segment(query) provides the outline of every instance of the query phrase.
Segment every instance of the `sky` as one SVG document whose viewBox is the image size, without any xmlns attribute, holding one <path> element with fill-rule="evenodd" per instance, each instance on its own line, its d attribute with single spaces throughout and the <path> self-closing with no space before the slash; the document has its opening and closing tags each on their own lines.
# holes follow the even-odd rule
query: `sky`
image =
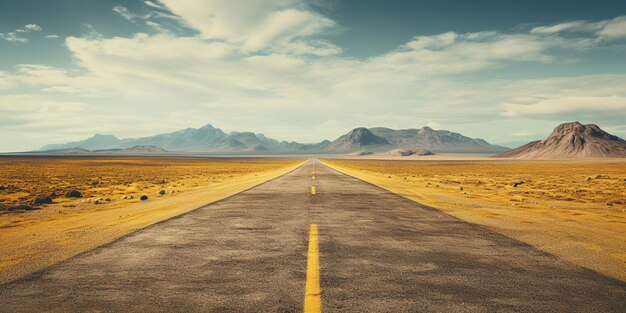
<svg viewBox="0 0 626 313">
<path fill-rule="evenodd" d="M 277 139 L 307 143 L 336 138 L 355 127 L 420 128 L 424 126 L 458 132 L 494 143 L 520 143 L 546 137 L 558 123 L 578 120 L 584 123 L 594 123 L 609 132 L 626 139 L 626 1 L 576 0 L 552 1 L 352 0 L 123 0 L 0 1 L 0 151 L 28 151 L 49 144 L 85 139 L 95 134 L 111 134 L 121 138 L 146 136 L 209 124 L 227 131 L 253 131 Z"/>
</svg>

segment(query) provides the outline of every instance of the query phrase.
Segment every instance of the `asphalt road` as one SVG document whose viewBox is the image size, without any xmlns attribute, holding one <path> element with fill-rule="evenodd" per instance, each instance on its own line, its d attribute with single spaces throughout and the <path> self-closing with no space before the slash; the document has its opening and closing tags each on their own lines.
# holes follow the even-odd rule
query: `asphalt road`
<svg viewBox="0 0 626 313">
<path fill-rule="evenodd" d="M 322 311 L 331 312 L 626 312 L 626 283 L 609 278 L 566 262 L 523 243 L 452 217 L 333 170 L 316 161 L 312 161 L 292 172 L 239 194 L 175 218 L 154 225 L 17 281 L 0 286 L 0 312 L 167 312 L 178 311 L 201 312 L 302 312 L 307 274 L 307 256 L 310 224 L 318 224 L 320 286 Z M 311 196 L 312 184 L 316 194 Z"/>
</svg>

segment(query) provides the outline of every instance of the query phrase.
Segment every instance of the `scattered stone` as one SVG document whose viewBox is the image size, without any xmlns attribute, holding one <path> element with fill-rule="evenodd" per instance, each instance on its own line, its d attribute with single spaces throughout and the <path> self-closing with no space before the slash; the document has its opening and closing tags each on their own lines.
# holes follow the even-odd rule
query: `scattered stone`
<svg viewBox="0 0 626 313">
<path fill-rule="evenodd" d="M 166 182 L 166 181 L 167 180 L 163 179 L 158 183 L 163 184 L 167 183 Z"/>
<path fill-rule="evenodd" d="M 103 201 L 110 202 L 111 202 L 111 199 L 109 198 L 105 198 L 105 200 Z"/>
<path fill-rule="evenodd" d="M 592 181 L 592 179 L 593 178 L 589 177 L 585 180 L 588 182 Z"/>
<path fill-rule="evenodd" d="M 459 190 L 463 191 L 465 189 L 463 187 L 459 187 Z"/>
<path fill-rule="evenodd" d="M 93 203 L 97 205 L 102 203 L 101 202 L 100 200 L 99 200 L 97 200 Z"/>
<path fill-rule="evenodd" d="M 162 190 L 158 193 L 161 195 L 165 195 L 166 193 L 166 191 L 164 190 Z"/>
<path fill-rule="evenodd" d="M 0 190 L 4 190 L 7 188 L 3 185 L 0 185 Z M 625 180 L 626 182 L 626 179 Z"/>
<path fill-rule="evenodd" d="M 52 192 L 49 197 L 54 198 L 58 197 L 58 194 L 56 192 Z"/>
<path fill-rule="evenodd" d="M 519 186 L 525 183 L 522 181 L 517 181 L 519 182 L 514 182 L 513 185 L 514 188 Z"/>
<path fill-rule="evenodd" d="M 99 181 L 94 181 L 91 183 L 93 186 L 97 186 L 99 183 Z"/>
<path fill-rule="evenodd" d="M 82 194 L 78 191 L 76 190 L 72 190 L 67 193 L 67 197 L 74 198 L 78 198 L 82 197 Z"/>
<path fill-rule="evenodd" d="M 144 201 L 148 199 L 148 196 L 146 195 L 142 195 L 140 198 L 140 200 Z"/>
<path fill-rule="evenodd" d="M 36 209 L 30 206 L 24 205 L 17 205 L 19 206 L 15 206 L 9 207 L 5 210 L 10 211 L 29 211 L 34 210 Z"/>
<path fill-rule="evenodd" d="M 33 205 L 37 205 L 50 204 L 52 203 L 52 198 L 50 197 L 39 197 L 34 200 Z"/>
<path fill-rule="evenodd" d="M 601 175 L 596 175 L 595 178 L 597 179 L 608 178 L 608 177 Z"/>
</svg>

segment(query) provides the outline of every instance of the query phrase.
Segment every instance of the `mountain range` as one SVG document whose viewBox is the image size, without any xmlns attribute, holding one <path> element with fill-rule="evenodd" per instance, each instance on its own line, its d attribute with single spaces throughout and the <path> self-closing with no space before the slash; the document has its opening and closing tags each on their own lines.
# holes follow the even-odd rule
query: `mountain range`
<svg viewBox="0 0 626 313">
<path fill-rule="evenodd" d="M 209 124 L 200 128 L 189 128 L 174 132 L 145 137 L 120 139 L 112 135 L 104 135 L 98 134 L 85 140 L 60 144 L 51 144 L 43 146 L 40 151 L 71 149 L 100 150 L 113 149 L 126 149 L 137 146 L 150 146 L 172 151 L 228 153 L 348 153 L 366 149 L 377 152 L 400 148 L 405 149 L 426 149 L 434 152 L 469 153 L 495 153 L 507 150 L 507 148 L 490 144 L 482 139 L 476 139 L 445 130 L 435 130 L 429 127 L 424 127 L 420 129 L 405 129 L 397 130 L 379 127 L 371 128 L 356 128 L 333 141 L 325 140 L 319 143 L 305 144 L 294 142 L 280 141 L 267 137 L 262 134 L 250 132 L 233 132 L 227 133 Z"/>
</svg>

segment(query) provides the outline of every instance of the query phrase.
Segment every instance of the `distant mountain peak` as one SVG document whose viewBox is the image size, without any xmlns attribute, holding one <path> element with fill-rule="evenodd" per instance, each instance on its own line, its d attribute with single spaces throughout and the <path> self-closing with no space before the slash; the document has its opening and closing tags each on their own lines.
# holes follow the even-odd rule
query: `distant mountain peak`
<svg viewBox="0 0 626 313">
<path fill-rule="evenodd" d="M 215 127 L 210 124 L 207 124 L 199 128 L 200 129 L 204 130 L 205 129 L 216 129 Z"/>
<path fill-rule="evenodd" d="M 117 139 L 117 137 L 113 135 L 107 134 L 96 134 L 90 138 L 113 138 Z"/>
<path fill-rule="evenodd" d="M 344 151 L 352 151 L 352 150 L 368 146 L 374 146 L 389 145 L 390 143 L 386 140 L 373 134 L 371 131 L 363 127 L 359 127 L 352 130 L 331 143 L 327 148 L 331 150 Z"/>
</svg>

